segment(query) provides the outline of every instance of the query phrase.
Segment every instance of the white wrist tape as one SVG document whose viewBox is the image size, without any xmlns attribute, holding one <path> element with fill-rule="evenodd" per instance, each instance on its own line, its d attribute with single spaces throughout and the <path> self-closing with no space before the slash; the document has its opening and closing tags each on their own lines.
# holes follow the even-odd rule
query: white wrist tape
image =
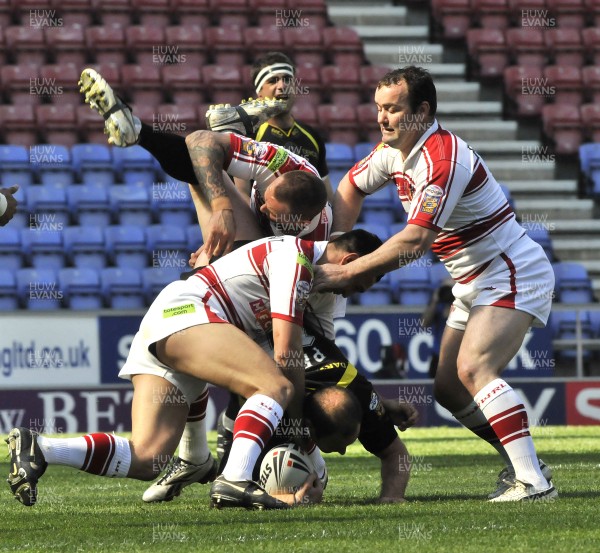
<svg viewBox="0 0 600 553">
<path fill-rule="evenodd" d="M 6 212 L 8 205 L 7 198 L 3 195 L 5 194 L 0 193 L 0 216 L 1 216 Z"/>
</svg>

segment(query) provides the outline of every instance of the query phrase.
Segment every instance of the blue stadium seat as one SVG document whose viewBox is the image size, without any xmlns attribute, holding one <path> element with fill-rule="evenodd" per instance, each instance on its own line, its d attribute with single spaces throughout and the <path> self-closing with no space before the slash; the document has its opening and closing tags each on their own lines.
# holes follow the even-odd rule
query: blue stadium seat
<svg viewBox="0 0 600 553">
<path fill-rule="evenodd" d="M 368 306 L 389 305 L 393 303 L 393 296 L 392 292 L 390 274 L 386 273 L 382 278 L 366 291 L 360 294 L 357 294 L 355 298 L 355 302 L 362 306 Z"/>
<path fill-rule="evenodd" d="M 184 227 L 169 225 L 151 225 L 146 229 L 147 245 L 148 251 L 151 261 L 153 267 L 174 267 L 184 272 L 188 266 L 189 252 L 187 246 L 187 235 Z"/>
<path fill-rule="evenodd" d="M 330 170 L 338 170 L 346 172 L 354 165 L 354 152 L 352 147 L 346 144 L 340 143 L 330 142 L 326 144 L 326 158 L 327 164 Z"/>
<path fill-rule="evenodd" d="M 112 152 L 115 167 L 122 181 L 126 184 L 142 184 L 150 188 L 156 181 L 156 162 L 150 153 L 142 147 L 136 145 L 128 148 L 114 148 Z"/>
<path fill-rule="evenodd" d="M 0 267 L 7 270 L 14 271 L 22 267 L 24 263 L 22 255 L 22 248 L 21 235 L 19 229 L 15 228 L 10 225 L 0 230 Z"/>
<path fill-rule="evenodd" d="M 145 307 L 145 299 L 142 287 L 141 273 L 136 269 L 129 268 L 125 269 L 114 267 L 103 269 L 101 275 L 101 284 L 102 290 L 105 300 L 107 306 L 114 309 L 140 309 Z"/>
<path fill-rule="evenodd" d="M 30 152 L 30 158 L 32 166 L 37 170 L 39 182 L 43 185 L 66 186 L 73 184 L 75 179 L 72 164 L 71 155 L 69 149 L 62 145 L 50 144 L 39 144 L 31 147 Z"/>
<path fill-rule="evenodd" d="M 341 181 L 346 174 L 347 170 L 329 170 L 329 176 L 332 187 L 333 192 L 335 193 Z"/>
<path fill-rule="evenodd" d="M 548 258 L 551 262 L 555 260 L 553 250 L 552 241 L 546 225 L 540 222 L 526 222 L 521 222 L 521 225 L 526 231 L 529 237 L 543 247 Z"/>
<path fill-rule="evenodd" d="M 94 226 L 75 226 L 73 227 L 67 227 L 64 231 L 64 242 L 68 260 L 73 265 L 78 268 L 87 268 L 99 270 L 107 266 L 105 239 L 104 233 L 102 228 Z"/>
<path fill-rule="evenodd" d="M 150 196 L 147 188 L 143 186 L 132 185 L 110 187 L 109 194 L 111 209 L 116 215 L 118 221 L 120 225 L 147 226 L 152 223 L 152 217 L 150 207 Z"/>
<path fill-rule="evenodd" d="M 86 183 L 110 185 L 115 182 L 114 175 L 114 171 L 111 150 L 106 146 L 98 144 L 76 144 L 71 149 L 71 153 L 73 166 L 79 177 L 82 182 Z"/>
<path fill-rule="evenodd" d="M 558 293 L 559 299 L 562 303 L 586 303 L 594 301 L 592 283 L 584 266 L 578 263 L 570 262 L 561 262 L 553 264 L 556 282 L 555 287 Z"/>
<path fill-rule="evenodd" d="M 143 289 L 146 296 L 146 302 L 149 306 L 163 288 L 172 282 L 179 279 L 182 271 L 178 269 L 170 267 L 150 267 L 152 268 L 147 268 L 142 271 L 142 277 Z"/>
<path fill-rule="evenodd" d="M 2 188 L 11 186 L 17 184 L 21 186 L 28 186 L 32 184 L 34 180 L 34 174 L 30 163 L 29 152 L 24 146 L 18 145 L 0 145 L 0 183 Z"/>
<path fill-rule="evenodd" d="M 0 268 L 0 311 L 8 312 L 13 311 L 19 308 L 15 275 L 13 271 L 6 268 Z"/>
<path fill-rule="evenodd" d="M 387 184 L 375 192 L 365 197 L 363 204 L 363 208 L 376 209 L 394 209 L 396 199 L 394 198 L 395 192 L 395 187 Z"/>
<path fill-rule="evenodd" d="M 446 268 L 444 264 L 440 262 L 434 262 L 429 269 L 429 274 L 430 280 L 433 290 L 437 289 L 444 281 L 452 278 Z"/>
<path fill-rule="evenodd" d="M 30 226 L 46 230 L 52 230 L 59 231 L 70 223 L 70 218 L 66 192 L 63 187 L 47 186 L 40 186 L 30 190 L 28 194 L 28 209 L 30 213 L 29 222 Z"/>
<path fill-rule="evenodd" d="M 389 230 L 390 236 L 393 236 L 397 234 L 403 230 L 406 226 L 406 222 L 398 222 L 390 226 Z"/>
<path fill-rule="evenodd" d="M 110 226 L 105 229 L 106 246 L 110 259 L 114 265 L 123 268 L 128 268 L 141 269 L 147 266 L 147 262 L 146 241 L 144 229 L 136 226 Z"/>
<path fill-rule="evenodd" d="M 402 305 L 428 305 L 431 295 L 431 284 L 428 267 L 418 261 L 417 261 L 403 267 L 390 273 L 391 277 L 391 284 L 395 299 Z"/>
<path fill-rule="evenodd" d="M 56 271 L 49 269 L 43 269 L 26 268 L 18 270 L 16 274 L 17 288 L 17 292 L 21 306 L 25 309 L 39 311 L 47 311 L 61 308 L 61 304 L 63 297 L 63 292 L 60 288 Z"/>
<path fill-rule="evenodd" d="M 188 185 L 180 181 L 172 179 L 160 182 L 155 182 L 151 188 L 151 208 L 154 215 L 154 219 L 165 225 L 171 225 L 184 226 L 192 224 L 195 220 L 195 210 Z"/>
<path fill-rule="evenodd" d="M 64 298 L 65 306 L 73 310 L 96 310 L 102 308 L 102 296 L 100 286 L 100 279 L 96 270 L 85 268 L 66 268 L 59 271 L 58 275 L 60 287 L 64 294 Z"/>
<path fill-rule="evenodd" d="M 30 265 L 37 269 L 48 269 L 57 270 L 62 268 L 66 265 L 64 254 L 63 236 L 61 231 L 51 230 L 21 229 L 21 241 L 23 245 L 23 250 L 28 257 Z"/>
<path fill-rule="evenodd" d="M 574 339 L 577 337 L 576 326 L 576 312 L 556 312 L 552 314 L 553 318 L 553 327 L 556 333 L 555 336 L 558 339 Z M 592 328 L 592 324 L 588 312 L 584 311 L 580 313 L 581 335 L 583 339 L 590 339 L 594 337 L 594 333 Z M 563 359 L 572 360 L 577 357 L 577 352 L 575 347 L 572 349 L 560 350 L 559 356 Z M 588 349 L 584 348 L 583 353 L 583 357 L 584 361 L 588 361 L 592 357 L 592 352 Z"/>
<path fill-rule="evenodd" d="M 588 191 L 594 195 L 600 195 L 600 144 L 596 143 L 586 143 L 588 144 L 583 144 L 579 147 L 580 167 L 586 181 L 588 189 Z"/>
<path fill-rule="evenodd" d="M 354 162 L 356 163 L 360 161 L 369 155 L 376 145 L 372 143 L 368 142 L 357 143 L 354 147 Z"/>
<path fill-rule="evenodd" d="M 188 226 L 186 230 L 187 238 L 187 246 L 190 253 L 195 252 L 203 243 L 203 239 L 202 234 L 200 228 L 198 224 L 193 224 Z"/>
<path fill-rule="evenodd" d="M 111 210 L 107 188 L 103 185 L 95 185 L 78 185 L 70 186 L 67 190 L 68 203 L 72 219 L 74 221 L 81 226 L 100 226 L 104 227 L 110 225 L 111 219 Z"/>
<path fill-rule="evenodd" d="M 500 186 L 503 192 L 507 199 L 509 204 L 513 210 L 514 212 L 516 209 L 514 200 L 512 197 L 510 190 L 506 185 L 502 184 L 500 184 Z"/>
</svg>

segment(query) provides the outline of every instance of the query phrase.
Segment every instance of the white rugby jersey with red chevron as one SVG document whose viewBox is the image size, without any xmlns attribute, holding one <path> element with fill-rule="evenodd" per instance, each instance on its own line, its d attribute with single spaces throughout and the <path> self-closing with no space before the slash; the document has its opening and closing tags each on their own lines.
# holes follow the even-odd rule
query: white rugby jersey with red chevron
<svg viewBox="0 0 600 553">
<path fill-rule="evenodd" d="M 275 179 L 285 173 L 298 170 L 310 172 L 319 176 L 318 170 L 304 158 L 288 150 L 281 146 L 266 142 L 257 142 L 247 137 L 230 132 L 230 142 L 231 146 L 225 169 L 231 176 L 254 181 L 251 193 L 251 206 L 265 234 L 280 236 L 288 233 L 259 210 L 264 203 L 264 191 Z M 302 239 L 315 241 L 328 240 L 331 231 L 332 219 L 332 211 L 331 206 L 328 202 L 322 212 L 312 220 L 310 225 L 296 235 Z"/>
<path fill-rule="evenodd" d="M 304 312 L 312 285 L 313 275 L 312 265 L 322 256 L 327 243 L 307 241 L 290 236 L 264 238 L 241 247 L 205 267 L 186 281 L 196 288 L 205 302 L 212 298 L 216 300 L 229 321 L 245 332 L 255 341 L 263 344 L 272 328 L 272 318 L 280 318 L 302 326 Z"/>
<path fill-rule="evenodd" d="M 381 143 L 365 158 L 354 166 L 349 172 L 350 182 L 366 195 L 373 193 L 387 184 L 390 180 L 395 183 L 398 195 L 408 216 L 408 223 L 423 226 L 439 233 L 431 249 L 445 265 L 453 278 L 458 282 L 467 283 L 481 273 L 490 261 L 506 249 L 526 232 L 520 225 L 502 190 L 481 158 L 462 139 L 442 128 L 435 120 L 433 125 L 425 132 L 404 162 L 400 151 Z"/>
</svg>

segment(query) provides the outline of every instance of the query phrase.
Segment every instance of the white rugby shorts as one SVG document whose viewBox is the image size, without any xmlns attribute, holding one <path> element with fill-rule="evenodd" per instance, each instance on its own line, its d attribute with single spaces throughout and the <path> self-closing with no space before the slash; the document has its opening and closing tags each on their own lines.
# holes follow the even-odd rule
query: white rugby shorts
<svg viewBox="0 0 600 553">
<path fill-rule="evenodd" d="M 456 283 L 452 290 L 455 298 L 446 324 L 452 328 L 464 331 L 472 306 L 496 306 L 523 311 L 535 316 L 532 326 L 544 327 L 547 323 L 551 308 L 554 288 L 554 275 L 552 267 L 542 247 L 525 234 L 512 244 L 507 251 L 494 258 L 484 271 L 474 279 L 466 284 Z"/>
</svg>

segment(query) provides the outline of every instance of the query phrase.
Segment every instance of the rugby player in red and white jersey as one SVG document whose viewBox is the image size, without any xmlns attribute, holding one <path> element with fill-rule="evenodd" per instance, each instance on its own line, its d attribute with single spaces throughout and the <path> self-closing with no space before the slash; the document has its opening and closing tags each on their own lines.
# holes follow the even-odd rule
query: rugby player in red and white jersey
<svg viewBox="0 0 600 553">
<path fill-rule="evenodd" d="M 527 413 L 521 398 L 499 375 L 518 351 L 530 326 L 545 326 L 549 315 L 554 281 L 552 268 L 542 248 L 528 237 L 517 221 L 502 191 L 479 155 L 457 136 L 441 127 L 435 118 L 437 103 L 435 86 L 429 72 L 417 67 L 408 67 L 389 72 L 378 84 L 374 97 L 383 141 L 364 159 L 353 167 L 341 181 L 334 199 L 334 232 L 352 229 L 357 220 L 364 197 L 393 181 L 408 218 L 406 227 L 374 252 L 344 266 L 325 266 L 317 275 L 315 285 L 318 290 L 339 290 L 359 278 L 391 271 L 420 257 L 430 248 L 442 261 L 456 282 L 453 291 L 455 297 L 443 336 L 434 389 L 437 401 L 473 432 L 496 447 L 509 464 L 491 501 L 546 500 L 557 496 L 557 492 L 542 472 L 530 433 Z"/>
<path fill-rule="evenodd" d="M 172 456 L 182 434 L 191 402 L 203 393 L 209 382 L 247 398 L 236 419 L 231 453 L 223 472 L 211 485 L 211 501 L 218 507 L 240 507 L 279 510 L 304 498 L 319 500 L 323 488 L 309 479 L 299 493 L 282 501 L 270 496 L 252 480 L 252 470 L 261 451 L 279 424 L 284 410 L 293 418 L 301 421 L 304 396 L 304 355 L 302 347 L 303 316 L 312 286 L 314 263 L 344 263 L 350 253 L 345 242 L 313 242 L 285 236 L 266 238 L 244 246 L 198 271 L 189 279 L 170 283 L 154 301 L 141 323 L 120 376 L 132 380 L 133 387 L 131 439 L 105 433 L 95 433 L 79 438 L 47 438 L 25 428 L 12 429 L 8 438 L 11 467 L 8 482 L 14 496 L 28 507 L 37 499 L 37 482 L 49 464 L 61 464 L 102 476 L 152 479 L 162 470 L 156 460 Z M 348 286 L 342 293 L 348 294 L 364 290 L 375 282 L 375 277 L 367 276 Z M 269 357 L 258 344 L 271 340 L 275 358 Z M 371 252 L 379 242 L 367 237 L 366 249 Z M 357 412 L 356 433 L 346 438 L 350 444 L 357 438 L 359 425 Z"/>
</svg>

